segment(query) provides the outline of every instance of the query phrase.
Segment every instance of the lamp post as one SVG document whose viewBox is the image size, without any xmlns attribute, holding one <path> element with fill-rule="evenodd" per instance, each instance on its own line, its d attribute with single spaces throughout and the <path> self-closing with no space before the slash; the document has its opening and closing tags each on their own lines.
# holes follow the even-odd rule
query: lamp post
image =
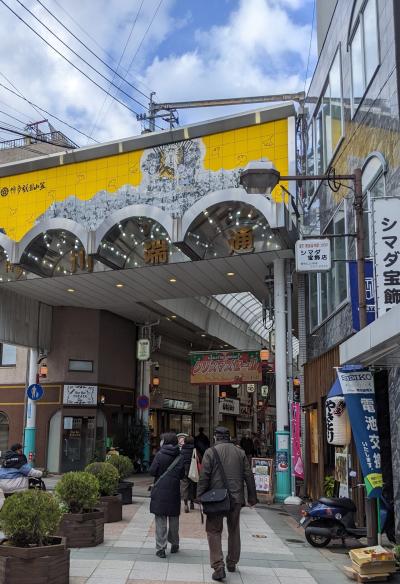
<svg viewBox="0 0 400 584">
<path fill-rule="evenodd" d="M 283 501 L 291 494 L 288 419 L 288 400 L 286 350 L 287 332 L 285 308 L 285 261 L 279 258 L 274 260 L 274 283 L 275 329 L 276 342 L 275 353 L 277 430 L 276 435 L 276 451 L 277 455 L 276 468 L 276 497 L 277 501 Z M 279 172 L 270 161 L 260 160 L 248 164 L 242 172 L 240 178 L 240 183 L 249 194 L 263 194 L 270 198 L 271 192 L 280 181 L 323 181 L 340 180 L 352 181 L 354 186 L 354 207 L 356 216 L 357 260 L 359 311 L 360 328 L 364 328 L 366 324 L 366 309 L 365 286 L 363 213 L 363 203 L 361 179 L 361 170 L 357 169 L 351 174 L 334 176 L 328 175 L 305 175 L 281 176 Z"/>
</svg>

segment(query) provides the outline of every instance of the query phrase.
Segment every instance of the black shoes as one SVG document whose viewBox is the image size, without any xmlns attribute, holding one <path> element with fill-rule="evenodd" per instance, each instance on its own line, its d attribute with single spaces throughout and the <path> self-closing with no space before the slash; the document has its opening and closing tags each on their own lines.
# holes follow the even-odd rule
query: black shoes
<svg viewBox="0 0 400 584">
<path fill-rule="evenodd" d="M 234 572 L 236 571 L 236 567 L 233 563 L 232 565 L 227 565 L 227 568 L 228 572 Z"/>
<path fill-rule="evenodd" d="M 195 508 L 194 503 L 192 500 L 190 503 L 190 510 L 194 510 Z"/>
<path fill-rule="evenodd" d="M 157 557 L 165 559 L 166 558 L 166 554 L 164 549 L 160 550 L 159 549 L 156 553 L 156 555 Z"/>
<path fill-rule="evenodd" d="M 179 550 L 179 545 L 177 544 L 173 544 L 175 545 L 171 545 L 171 554 L 177 553 Z"/>
<path fill-rule="evenodd" d="M 213 574 L 212 575 L 212 579 L 216 581 L 221 581 L 226 578 L 225 568 L 220 568 L 216 570 L 215 570 Z"/>
</svg>

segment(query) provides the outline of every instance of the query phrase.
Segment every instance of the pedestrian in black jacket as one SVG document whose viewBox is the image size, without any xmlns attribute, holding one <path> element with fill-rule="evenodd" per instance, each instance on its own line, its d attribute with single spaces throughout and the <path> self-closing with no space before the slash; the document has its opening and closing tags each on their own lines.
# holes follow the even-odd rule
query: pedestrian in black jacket
<svg viewBox="0 0 400 584">
<path fill-rule="evenodd" d="M 185 513 L 189 513 L 189 502 L 190 504 L 190 509 L 194 510 L 194 501 L 196 498 L 196 491 L 197 485 L 188 476 L 191 464 L 194 448 L 194 438 L 191 436 L 187 436 L 183 445 L 181 449 L 181 456 L 183 457 L 185 473 L 184 477 L 181 484 L 182 497 L 184 502 L 184 507 Z"/>
<path fill-rule="evenodd" d="M 180 486 L 180 482 L 184 477 L 184 463 L 183 458 L 180 454 L 177 437 L 175 433 L 167 433 L 162 436 L 162 444 L 161 448 L 155 457 L 149 471 L 151 475 L 155 477 L 155 482 L 151 494 L 150 512 L 155 514 L 156 536 L 156 555 L 162 558 L 166 557 L 167 542 L 171 542 L 171 553 L 176 553 L 179 549 L 179 518 L 181 506 Z"/>
</svg>

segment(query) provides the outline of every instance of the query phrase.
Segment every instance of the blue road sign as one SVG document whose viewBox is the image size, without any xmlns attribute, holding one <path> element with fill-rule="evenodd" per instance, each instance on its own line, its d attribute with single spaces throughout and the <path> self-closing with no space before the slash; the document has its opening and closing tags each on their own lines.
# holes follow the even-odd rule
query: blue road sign
<svg viewBox="0 0 400 584">
<path fill-rule="evenodd" d="M 43 387 L 39 384 L 33 384 L 28 387 L 27 391 L 27 395 L 31 400 L 35 401 L 39 400 L 43 397 L 44 393 L 44 391 Z"/>
<path fill-rule="evenodd" d="M 148 409 L 150 401 L 148 396 L 144 395 L 140 395 L 137 399 L 137 405 L 139 409 Z"/>
</svg>

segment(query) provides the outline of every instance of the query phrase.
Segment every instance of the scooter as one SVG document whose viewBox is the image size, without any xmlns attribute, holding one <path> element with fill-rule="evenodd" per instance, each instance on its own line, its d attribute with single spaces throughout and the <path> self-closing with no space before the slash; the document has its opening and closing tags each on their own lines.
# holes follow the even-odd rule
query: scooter
<svg viewBox="0 0 400 584">
<path fill-rule="evenodd" d="M 356 527 L 354 519 L 357 509 L 355 503 L 350 499 L 345 497 L 335 498 L 321 497 L 318 501 L 311 503 L 308 508 L 302 511 L 303 516 L 299 523 L 305 530 L 305 536 L 308 542 L 314 547 L 320 548 L 325 547 L 329 544 L 332 539 L 341 539 L 343 544 L 347 538 L 354 538 L 359 539 L 367 536 L 367 531 L 365 527 Z M 394 511 L 393 506 L 381 495 L 380 504 L 381 528 L 391 542 L 396 544 L 394 522 Z"/>
</svg>

